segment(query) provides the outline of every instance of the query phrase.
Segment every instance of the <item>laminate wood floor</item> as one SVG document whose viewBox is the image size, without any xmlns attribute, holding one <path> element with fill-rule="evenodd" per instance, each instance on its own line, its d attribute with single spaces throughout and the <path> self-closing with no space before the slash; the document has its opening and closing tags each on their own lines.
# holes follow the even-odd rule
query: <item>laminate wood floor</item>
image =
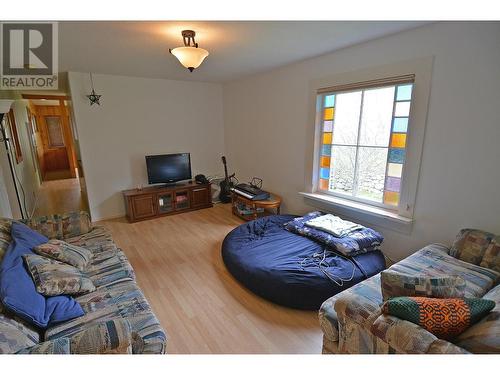
<svg viewBox="0 0 500 375">
<path fill-rule="evenodd" d="M 76 178 L 71 178 L 69 179 L 64 179 L 48 181 L 44 181 L 39 188 L 37 204 L 34 214 L 34 216 L 39 216 L 83 210 L 88 210 L 86 202 L 81 193 L 79 180 Z"/>
<path fill-rule="evenodd" d="M 45 173 L 44 177 L 44 181 L 50 181 L 66 179 L 72 179 L 71 174 L 69 169 L 67 170 L 61 170 L 49 171 Z"/>
<path fill-rule="evenodd" d="M 223 264 L 220 251 L 222 241 L 227 233 L 243 222 L 231 214 L 229 205 L 217 205 L 212 208 L 130 224 L 124 218 L 100 222 L 112 231 L 114 239 L 127 255 L 136 273 L 138 282 L 169 337 L 167 348 L 167 353 L 320 353 L 322 336 L 318 321 L 317 313 L 290 309 L 276 305 L 257 296 L 245 288 L 230 275 Z"/>
</svg>

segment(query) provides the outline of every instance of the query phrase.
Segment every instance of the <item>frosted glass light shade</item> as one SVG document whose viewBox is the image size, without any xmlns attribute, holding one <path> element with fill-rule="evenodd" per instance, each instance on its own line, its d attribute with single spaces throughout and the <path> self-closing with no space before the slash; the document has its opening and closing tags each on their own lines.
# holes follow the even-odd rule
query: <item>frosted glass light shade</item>
<svg viewBox="0 0 500 375">
<path fill-rule="evenodd" d="M 200 48 L 186 46 L 184 47 L 178 47 L 171 50 L 171 52 L 179 61 L 182 65 L 191 71 L 199 67 L 204 60 L 209 54 L 207 50 Z"/>
</svg>

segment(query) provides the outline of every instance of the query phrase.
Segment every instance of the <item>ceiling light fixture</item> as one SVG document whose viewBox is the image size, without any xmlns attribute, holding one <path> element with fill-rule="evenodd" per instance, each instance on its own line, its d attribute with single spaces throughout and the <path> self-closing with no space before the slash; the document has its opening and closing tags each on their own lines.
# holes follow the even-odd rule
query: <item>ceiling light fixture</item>
<svg viewBox="0 0 500 375">
<path fill-rule="evenodd" d="M 195 31 L 189 30 L 183 30 L 181 34 L 183 38 L 184 43 L 184 47 L 178 47 L 173 49 L 169 49 L 169 52 L 175 56 L 183 66 L 187 68 L 191 72 L 195 69 L 199 67 L 204 60 L 209 54 L 207 50 L 198 47 L 198 43 L 195 42 Z"/>
</svg>

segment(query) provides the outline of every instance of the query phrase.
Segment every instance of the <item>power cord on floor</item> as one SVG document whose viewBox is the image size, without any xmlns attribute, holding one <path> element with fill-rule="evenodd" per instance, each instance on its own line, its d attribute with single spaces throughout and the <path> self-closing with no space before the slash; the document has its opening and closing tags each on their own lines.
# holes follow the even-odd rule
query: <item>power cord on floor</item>
<svg viewBox="0 0 500 375">
<path fill-rule="evenodd" d="M 350 259 L 339 254 L 334 253 L 330 251 L 325 248 L 322 253 L 318 252 L 309 257 L 307 257 L 300 262 L 300 265 L 304 271 L 305 267 L 312 266 L 318 267 L 323 274 L 334 283 L 339 286 L 343 286 L 345 283 L 353 280 L 355 275 L 356 268 L 356 264 Z M 331 273 L 327 270 L 330 266 L 326 259 L 329 252 L 333 257 L 340 257 L 346 260 L 352 264 L 352 273 L 350 277 L 346 278 L 339 277 Z"/>
</svg>

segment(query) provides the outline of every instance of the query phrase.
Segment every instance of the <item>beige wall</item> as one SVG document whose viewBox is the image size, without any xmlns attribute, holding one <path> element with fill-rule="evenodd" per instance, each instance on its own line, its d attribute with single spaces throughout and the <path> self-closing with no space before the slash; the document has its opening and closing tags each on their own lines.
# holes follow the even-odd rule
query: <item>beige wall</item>
<svg viewBox="0 0 500 375">
<path fill-rule="evenodd" d="M 102 95 L 101 106 L 90 106 L 86 96 L 90 92 L 89 73 L 77 73 L 69 72 L 69 80 L 72 100 L 88 194 L 90 210 L 93 220 L 120 216 L 124 216 L 124 205 L 121 190 L 148 184 L 144 155 L 184 152 L 190 152 L 193 176 L 199 173 L 208 175 L 222 172 L 220 158 L 224 151 L 223 117 L 222 106 L 222 87 L 218 84 L 140 78 L 106 75 L 93 75 L 96 92 Z"/>
<path fill-rule="evenodd" d="M 410 236 L 392 230 L 379 228 L 386 238 L 384 248 L 389 255 L 400 259 L 430 242 L 450 243 L 460 228 L 475 227 L 500 233 L 500 202 L 498 198 L 500 149 L 500 113 L 498 109 L 498 88 L 500 84 L 500 50 L 498 42 L 500 23 L 465 23 L 449 22 L 434 24 L 372 41 L 224 85 L 224 129 L 226 150 L 231 169 L 235 170 L 240 181 L 256 176 L 264 178 L 264 187 L 284 196 L 284 211 L 300 214 L 314 209 L 297 193 L 305 189 L 305 160 L 309 155 L 312 139 L 307 138 L 307 128 L 315 125 L 308 122 L 310 81 L 328 76 L 434 55 L 434 63 L 427 123 L 414 217 L 415 221 Z"/>
</svg>

